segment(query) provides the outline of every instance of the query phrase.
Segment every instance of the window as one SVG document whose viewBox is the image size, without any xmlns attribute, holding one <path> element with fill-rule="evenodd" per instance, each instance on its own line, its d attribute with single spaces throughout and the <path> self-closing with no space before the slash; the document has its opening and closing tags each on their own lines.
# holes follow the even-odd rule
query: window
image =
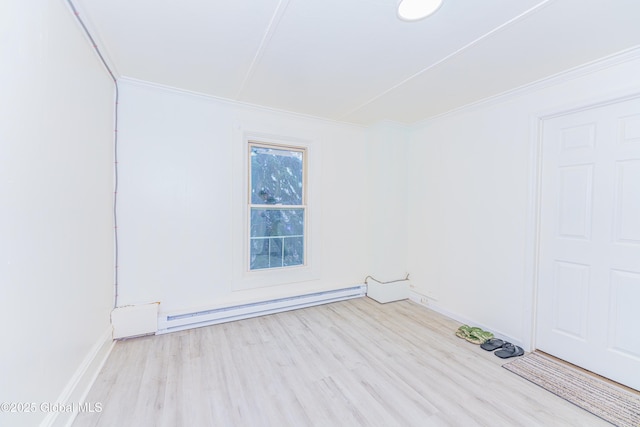
<svg viewBox="0 0 640 427">
<path fill-rule="evenodd" d="M 248 196 L 250 229 L 249 269 L 253 270 L 299 266 L 305 264 L 305 240 L 306 192 L 305 178 L 306 149 L 249 141 L 249 192 Z"/>
</svg>

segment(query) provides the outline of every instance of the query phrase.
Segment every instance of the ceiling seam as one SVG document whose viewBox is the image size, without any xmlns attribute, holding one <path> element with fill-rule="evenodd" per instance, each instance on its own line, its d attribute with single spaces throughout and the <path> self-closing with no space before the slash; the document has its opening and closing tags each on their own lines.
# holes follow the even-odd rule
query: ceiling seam
<svg viewBox="0 0 640 427">
<path fill-rule="evenodd" d="M 525 11 L 513 18 L 512 18 L 488 32 L 477 38 L 432 64 L 428 66 L 399 82 L 393 85 L 379 94 L 340 116 L 339 120 L 346 120 L 347 117 L 382 97 L 421 75 L 454 57 L 495 33 L 522 19 L 528 15 L 536 11 L 554 0 L 543 0 L 543 1 Z"/>
<path fill-rule="evenodd" d="M 267 45 L 275 33 L 275 31 L 281 20 L 288 6 L 290 0 L 280 0 L 278 3 L 265 32 L 258 48 L 239 88 L 234 99 L 239 100 L 249 81 L 253 76 L 258 65 L 266 49 Z"/>
</svg>

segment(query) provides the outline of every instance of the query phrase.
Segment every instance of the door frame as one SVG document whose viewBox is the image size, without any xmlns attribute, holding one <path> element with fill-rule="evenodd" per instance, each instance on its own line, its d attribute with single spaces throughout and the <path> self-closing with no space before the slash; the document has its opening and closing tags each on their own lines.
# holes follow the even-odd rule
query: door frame
<svg viewBox="0 0 640 427">
<path fill-rule="evenodd" d="M 632 92 L 620 95 L 601 97 L 533 113 L 530 117 L 530 129 L 528 201 L 527 211 L 525 240 L 524 296 L 523 317 L 523 346 L 526 351 L 533 351 L 537 349 L 536 342 L 538 296 L 538 277 L 540 258 L 540 225 L 542 192 L 541 185 L 543 161 L 543 126 L 545 121 L 558 117 L 640 98 L 640 92 Z"/>
</svg>

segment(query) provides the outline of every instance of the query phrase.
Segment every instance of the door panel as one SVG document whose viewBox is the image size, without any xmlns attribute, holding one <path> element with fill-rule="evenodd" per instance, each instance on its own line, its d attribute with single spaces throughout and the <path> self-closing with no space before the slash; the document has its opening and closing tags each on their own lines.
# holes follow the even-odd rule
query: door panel
<svg viewBox="0 0 640 427">
<path fill-rule="evenodd" d="M 571 338 L 583 341 L 585 341 L 587 337 L 588 299 L 589 281 L 589 266 L 581 264 L 559 261 L 556 260 L 555 264 L 554 281 L 554 299 L 552 303 L 554 310 L 553 328 L 557 333 L 561 333 Z"/>
<path fill-rule="evenodd" d="M 640 100 L 636 99 L 551 118 L 543 122 L 538 291 L 536 343 L 537 348 L 636 389 L 640 389 L 640 276 Z"/>
<path fill-rule="evenodd" d="M 629 319 L 636 317 L 637 318 L 638 304 L 640 300 L 640 274 L 630 272 L 613 270 L 611 277 L 612 292 L 611 297 L 611 320 L 610 347 L 612 351 L 616 351 L 631 358 L 640 358 L 640 341 L 638 338 L 638 331 L 625 324 Z"/>
<path fill-rule="evenodd" d="M 587 164 L 588 165 L 569 166 L 559 167 L 559 197 L 558 202 L 559 206 L 558 229 L 558 235 L 563 237 L 590 240 L 591 230 L 592 197 L 593 187 L 592 183 L 593 173 L 593 165 Z"/>
<path fill-rule="evenodd" d="M 626 161 L 618 161 L 616 165 L 616 201 L 614 218 L 615 224 L 615 239 L 617 243 L 624 243 L 640 245 L 640 216 L 640 160 L 630 160 Z"/>
</svg>

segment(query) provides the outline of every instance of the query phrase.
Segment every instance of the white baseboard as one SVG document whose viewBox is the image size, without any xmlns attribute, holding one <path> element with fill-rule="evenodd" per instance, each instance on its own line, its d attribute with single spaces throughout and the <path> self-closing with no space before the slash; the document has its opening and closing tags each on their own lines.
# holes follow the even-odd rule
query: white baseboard
<svg viewBox="0 0 640 427">
<path fill-rule="evenodd" d="M 53 411 L 49 413 L 45 419 L 41 422 L 40 427 L 70 427 L 75 419 L 80 408 L 103 366 L 111 352 L 115 343 L 112 337 L 112 329 L 110 326 L 100 337 L 71 378 L 58 398 L 55 402 L 62 405 L 72 405 L 73 411 Z"/>
<path fill-rule="evenodd" d="M 437 301 L 424 295 L 418 293 L 413 290 L 410 290 L 409 299 L 414 302 L 430 309 L 440 314 L 456 321 L 460 323 L 479 327 L 487 331 L 491 331 L 495 337 L 512 343 L 521 347 L 526 351 L 531 351 L 531 349 L 524 345 L 521 339 L 516 339 L 476 321 L 454 312 L 452 312 L 440 306 Z"/>
</svg>

